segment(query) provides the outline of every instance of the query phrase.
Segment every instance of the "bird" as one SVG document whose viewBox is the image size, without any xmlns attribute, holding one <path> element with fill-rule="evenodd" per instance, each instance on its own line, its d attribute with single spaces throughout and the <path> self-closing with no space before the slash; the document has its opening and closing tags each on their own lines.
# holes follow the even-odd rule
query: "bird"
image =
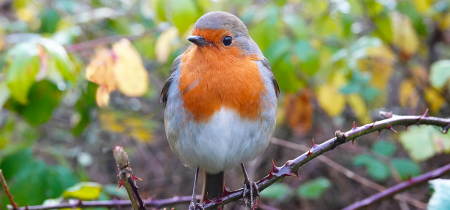
<svg viewBox="0 0 450 210">
<path fill-rule="evenodd" d="M 161 91 L 160 100 L 164 107 L 164 123 L 166 135 L 170 148 L 185 166 L 196 170 L 192 199 L 189 209 L 203 209 L 201 204 L 195 198 L 195 190 L 199 169 L 203 170 L 204 178 L 202 200 L 221 196 L 224 189 L 224 172 L 235 168 L 241 165 L 244 173 L 244 200 L 247 204 L 246 194 L 250 193 L 251 206 L 254 207 L 253 194 L 259 195 L 257 185 L 249 179 L 244 166 L 245 162 L 252 160 L 262 153 L 267 147 L 276 125 L 277 100 L 280 93 L 279 86 L 269 63 L 262 53 L 258 46 L 250 36 L 247 27 L 239 18 L 232 14 L 220 11 L 215 11 L 204 14 L 196 21 L 191 35 L 186 39 L 192 43 L 186 51 L 175 59 L 171 65 L 167 79 Z"/>
</svg>

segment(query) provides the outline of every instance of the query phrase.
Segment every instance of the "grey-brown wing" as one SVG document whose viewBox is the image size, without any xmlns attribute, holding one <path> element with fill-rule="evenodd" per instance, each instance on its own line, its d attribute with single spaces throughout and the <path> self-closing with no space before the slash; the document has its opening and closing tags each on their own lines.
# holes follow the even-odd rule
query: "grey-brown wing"
<svg viewBox="0 0 450 210">
<path fill-rule="evenodd" d="M 263 66 L 267 68 L 270 72 L 271 73 L 271 77 L 273 84 L 277 99 L 279 96 L 280 92 L 279 88 L 278 83 L 273 73 L 273 71 L 270 65 L 268 60 L 267 60 L 264 56 L 262 60 L 261 60 L 263 64 Z"/>
<path fill-rule="evenodd" d="M 170 68 L 168 76 L 166 81 L 162 89 L 160 96 L 160 102 L 163 103 L 164 107 L 166 106 L 168 95 L 168 91 L 171 84 L 173 80 L 172 75 L 174 71 L 176 71 L 179 66 L 181 62 L 181 58 L 182 54 L 175 59 Z"/>
</svg>

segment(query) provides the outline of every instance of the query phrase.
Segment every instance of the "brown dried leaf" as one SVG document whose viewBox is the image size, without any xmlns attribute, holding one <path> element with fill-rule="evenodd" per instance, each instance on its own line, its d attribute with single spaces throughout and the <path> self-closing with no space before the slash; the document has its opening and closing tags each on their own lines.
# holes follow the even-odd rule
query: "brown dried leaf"
<svg viewBox="0 0 450 210">
<path fill-rule="evenodd" d="M 287 95 L 285 99 L 286 109 L 286 115 L 288 122 L 289 127 L 297 134 L 304 135 L 311 129 L 313 121 L 312 120 L 314 108 L 311 102 L 311 99 L 313 94 L 311 90 L 305 88 L 300 92 L 294 95 Z"/>
</svg>

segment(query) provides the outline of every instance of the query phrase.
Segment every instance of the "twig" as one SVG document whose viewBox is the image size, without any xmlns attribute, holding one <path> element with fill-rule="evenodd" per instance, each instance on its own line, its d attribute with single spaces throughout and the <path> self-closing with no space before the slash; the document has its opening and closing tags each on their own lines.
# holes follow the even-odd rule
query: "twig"
<svg viewBox="0 0 450 210">
<path fill-rule="evenodd" d="M 355 173 L 329 158 L 325 156 L 321 155 L 321 156 L 316 157 L 321 161 L 337 171 L 343 174 L 349 178 L 354 180 L 368 187 L 378 191 L 382 191 L 386 190 L 386 188 L 378 184 Z M 275 144 L 300 151 L 306 152 L 310 149 L 302 144 L 298 144 L 284 140 L 275 138 L 271 138 L 271 143 Z M 394 198 L 400 201 L 406 202 L 420 209 L 426 209 L 428 205 L 420 201 L 400 194 L 394 196 Z"/>
<path fill-rule="evenodd" d="M 385 129 L 391 130 L 396 132 L 392 126 L 406 126 L 425 124 L 438 126 L 444 128 L 450 123 L 450 119 L 439 118 L 435 117 L 429 117 L 426 112 L 423 116 L 403 116 L 393 115 L 391 118 L 364 125 L 359 127 L 354 127 L 350 130 L 346 132 L 336 131 L 335 133 L 335 137 L 319 145 L 314 145 L 309 151 L 294 159 L 288 161 L 281 168 L 274 165 L 269 174 L 257 182 L 257 186 L 261 191 L 276 182 L 281 180 L 286 176 L 298 176 L 298 172 L 299 168 L 313 159 L 326 152 L 332 150 L 336 147 L 349 141 L 353 141 L 357 138 L 364 135 L 378 131 L 379 132 Z M 204 203 L 203 206 L 206 210 L 218 207 L 239 199 L 243 197 L 243 188 L 232 192 L 228 192 L 222 196 L 214 199 L 207 203 Z"/>
<path fill-rule="evenodd" d="M 437 178 L 445 174 L 450 172 L 450 164 L 444 166 L 414 178 L 412 178 L 406 181 L 396 185 L 386 190 L 369 197 L 361 201 L 355 203 L 342 210 L 352 210 L 357 209 L 368 206 L 372 204 L 380 201 L 393 195 L 408 189 L 409 188 L 414 186 L 428 181 L 429 180 Z"/>
<path fill-rule="evenodd" d="M 122 179 L 119 182 L 119 188 L 123 185 L 126 189 L 130 200 L 134 210 L 146 210 L 145 204 L 144 203 L 138 191 L 138 188 L 135 182 L 136 179 L 140 179 L 134 176 L 131 168 L 129 165 L 128 157 L 126 153 L 121 146 L 116 146 L 114 150 L 114 157 L 117 163 L 118 168 L 120 172 L 118 176 Z"/>
<path fill-rule="evenodd" d="M 16 210 L 17 208 L 18 210 L 18 207 L 16 203 L 14 202 L 13 197 L 10 192 L 6 180 L 3 175 L 1 168 L 0 170 L 0 181 L 4 188 L 6 195 L 7 193 L 8 199 L 9 199 L 12 206 L 12 209 Z"/>
<path fill-rule="evenodd" d="M 98 207 L 115 208 L 120 207 L 124 208 L 132 206 L 130 200 L 109 200 L 107 201 L 76 201 L 72 203 L 64 203 L 48 206 L 50 205 L 42 206 L 44 205 L 34 206 L 21 207 L 16 210 L 45 210 L 54 209 L 73 208 L 71 209 L 79 208 Z M 184 203 L 189 203 L 191 200 L 191 196 L 176 196 L 172 198 L 158 200 L 150 199 L 146 200 L 145 205 L 148 207 L 153 207 L 158 209 L 162 208 L 166 206 L 171 206 Z M 197 196 L 197 199 L 200 199 L 200 196 Z"/>
<path fill-rule="evenodd" d="M 147 32 L 140 35 L 130 35 L 124 36 L 118 35 L 106 37 L 102 37 L 97 39 L 78 43 L 77 44 L 69 45 L 65 46 L 66 51 L 69 53 L 77 52 L 86 50 L 90 50 L 98 46 L 103 45 L 112 44 L 118 41 L 123 38 L 127 39 L 131 41 L 138 39 L 139 39 L 150 34 L 152 32 Z"/>
</svg>

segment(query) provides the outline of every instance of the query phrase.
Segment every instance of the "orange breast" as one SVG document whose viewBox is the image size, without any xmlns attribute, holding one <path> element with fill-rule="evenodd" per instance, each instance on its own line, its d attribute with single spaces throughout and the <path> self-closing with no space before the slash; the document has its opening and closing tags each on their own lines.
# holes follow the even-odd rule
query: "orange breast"
<svg viewBox="0 0 450 210">
<path fill-rule="evenodd" d="M 256 56 L 246 56 L 239 52 L 238 47 L 232 47 L 225 49 L 212 46 L 207 46 L 200 48 L 194 45 L 188 49 L 182 57 L 181 74 L 179 87 L 184 106 L 193 116 L 195 121 L 200 122 L 207 122 L 215 112 L 220 110 L 222 106 L 234 110 L 243 118 L 251 120 L 258 118 L 261 107 L 261 95 L 267 93 L 256 63 L 254 61 L 259 58 Z"/>
</svg>

